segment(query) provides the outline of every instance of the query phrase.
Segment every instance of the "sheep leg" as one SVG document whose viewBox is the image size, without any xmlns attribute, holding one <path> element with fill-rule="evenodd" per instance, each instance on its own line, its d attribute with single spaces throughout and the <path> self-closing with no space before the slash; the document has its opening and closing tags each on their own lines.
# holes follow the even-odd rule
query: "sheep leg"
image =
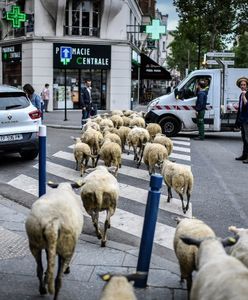
<svg viewBox="0 0 248 300">
<path fill-rule="evenodd" d="M 167 186 L 168 194 L 167 201 L 169 204 L 171 197 L 172 199 L 172 194 L 171 187 L 169 186 Z"/>
<path fill-rule="evenodd" d="M 45 281 L 43 279 L 43 273 L 42 256 L 42 250 L 35 249 L 35 251 L 33 248 L 32 253 L 35 258 L 37 265 L 37 276 L 39 280 L 40 286 L 39 284 L 39 289 L 40 295 L 43 295 L 47 293 L 47 291 L 45 285 Z"/>
<path fill-rule="evenodd" d="M 78 160 L 76 158 L 76 165 L 75 170 L 78 171 Z"/>
<path fill-rule="evenodd" d="M 98 161 L 100 157 L 100 155 L 98 154 L 96 159 L 95 166 L 96 167 L 98 163 Z"/>
<path fill-rule="evenodd" d="M 107 214 L 106 219 L 104 225 L 104 231 L 103 236 L 101 242 L 101 247 L 105 247 L 107 238 L 107 229 L 110 228 L 110 218 L 113 213 L 112 214 L 110 210 L 111 209 L 107 210 Z"/>
<path fill-rule="evenodd" d="M 188 275 L 190 276 L 186 279 L 187 283 L 188 298 L 189 300 L 189 297 L 192 285 L 192 275 Z"/>
<path fill-rule="evenodd" d="M 96 234 L 98 239 L 101 239 L 102 237 L 102 235 L 99 229 L 98 221 L 99 217 L 99 212 L 93 212 L 89 215 L 91 215 L 93 224 L 95 228 Z"/>
<path fill-rule="evenodd" d="M 190 193 L 191 192 L 187 191 L 187 198 L 186 211 L 189 209 Z"/>
<path fill-rule="evenodd" d="M 58 296 L 58 294 L 62 284 L 62 277 L 65 263 L 65 259 L 62 256 L 58 255 L 58 271 L 55 281 L 55 291 L 54 300 L 56 300 Z"/>
<path fill-rule="evenodd" d="M 182 204 L 182 209 L 184 214 L 185 214 L 187 210 L 186 209 L 184 205 L 183 196 L 183 195 L 179 193 L 179 196 L 181 200 Z"/>
</svg>

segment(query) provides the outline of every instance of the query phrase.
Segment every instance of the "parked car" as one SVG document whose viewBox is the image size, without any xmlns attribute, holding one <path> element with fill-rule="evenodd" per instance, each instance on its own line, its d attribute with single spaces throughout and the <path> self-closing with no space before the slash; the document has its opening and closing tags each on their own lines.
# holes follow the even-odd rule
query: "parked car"
<svg viewBox="0 0 248 300">
<path fill-rule="evenodd" d="M 38 136 L 39 132 L 39 126 L 41 123 L 41 112 L 34 106 L 32 104 L 23 91 L 11 86 L 4 85 L 0 85 L 0 155 L 3 153 L 19 152 L 22 158 L 29 160 L 36 158 L 39 152 L 39 145 L 38 147 L 39 140 Z"/>
</svg>

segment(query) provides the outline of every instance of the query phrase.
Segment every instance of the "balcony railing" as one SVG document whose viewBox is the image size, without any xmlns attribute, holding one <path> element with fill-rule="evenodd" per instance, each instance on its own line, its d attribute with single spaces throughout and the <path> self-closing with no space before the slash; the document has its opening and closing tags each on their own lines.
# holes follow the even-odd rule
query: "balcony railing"
<svg viewBox="0 0 248 300">
<path fill-rule="evenodd" d="M 94 27 L 89 27 L 71 26 L 64 26 L 64 35 L 77 36 L 90 36 L 99 37 L 100 35 L 100 28 Z"/>
</svg>

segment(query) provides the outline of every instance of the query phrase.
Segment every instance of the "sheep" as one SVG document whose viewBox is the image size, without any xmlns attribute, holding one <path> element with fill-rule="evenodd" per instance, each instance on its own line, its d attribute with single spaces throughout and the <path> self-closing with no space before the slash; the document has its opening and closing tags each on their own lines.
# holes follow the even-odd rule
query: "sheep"
<svg viewBox="0 0 248 300">
<path fill-rule="evenodd" d="M 115 166 L 115 171 L 114 173 L 116 177 L 119 167 L 121 167 L 121 147 L 120 145 L 116 143 L 111 141 L 111 140 L 106 138 L 104 141 L 103 146 L 102 144 L 98 157 L 97 155 L 96 166 L 100 157 L 104 162 L 107 167 Z"/>
<path fill-rule="evenodd" d="M 81 187 L 81 198 L 85 209 L 87 213 L 91 216 L 93 224 L 95 228 L 98 239 L 101 239 L 101 247 L 105 247 L 107 238 L 107 229 L 110 228 L 110 217 L 114 214 L 116 209 L 119 196 L 119 185 L 117 179 L 110 173 L 106 167 L 102 166 L 97 166 L 92 172 L 82 179 L 82 180 L 79 184 Z M 104 211 L 105 209 L 107 213 L 106 218 L 104 225 L 104 231 L 102 235 L 98 224 L 99 212 Z M 91 171 L 88 168 L 87 172 Z"/>
<path fill-rule="evenodd" d="M 107 281 L 107 283 L 104 287 L 101 296 L 100 300 L 137 300 L 137 299 L 135 295 L 133 287 L 128 281 L 129 279 L 127 274 L 127 276 L 117 275 L 105 274 L 101 276 L 104 281 Z"/>
<path fill-rule="evenodd" d="M 121 138 L 120 137 L 117 133 L 111 132 L 110 131 L 109 129 L 105 129 L 103 133 L 104 135 L 104 140 L 109 139 L 113 142 L 117 143 L 118 145 L 122 146 Z M 114 127 L 111 131 L 113 131 L 115 129 Z M 117 131 L 118 133 L 118 130 Z"/>
<path fill-rule="evenodd" d="M 76 187 L 72 184 L 66 183 L 62 183 L 54 186 L 59 188 L 55 190 L 50 190 L 44 195 L 34 202 L 25 223 L 26 230 L 28 237 L 30 250 L 36 261 L 37 265 L 37 276 L 40 282 L 39 289 L 40 294 L 42 295 L 47 293 L 46 284 L 48 285 L 48 292 L 51 294 L 55 294 L 54 298 L 56 300 L 62 283 L 62 272 L 69 273 L 69 264 L 73 255 L 77 241 L 82 231 L 83 225 L 82 203 L 79 197 L 74 192 L 72 187 Z M 42 251 L 44 248 L 47 254 L 47 270 L 43 279 Z M 57 276 L 55 280 L 55 287 L 53 277 L 54 275 L 55 259 L 57 253 L 59 259 Z"/>
<path fill-rule="evenodd" d="M 112 121 L 113 120 L 111 120 L 107 118 L 106 119 L 102 119 L 99 125 L 100 125 L 100 130 L 102 131 L 106 128 L 110 128 L 110 129 L 114 127 L 114 125 Z"/>
<path fill-rule="evenodd" d="M 145 128 L 145 120 L 141 117 L 136 117 L 132 119 L 131 118 L 129 126 L 132 128 L 135 126 Z"/>
<path fill-rule="evenodd" d="M 93 122 L 91 119 L 87 121 L 86 124 L 83 125 L 82 129 L 82 133 L 83 133 L 89 128 L 96 129 L 94 130 L 100 131 L 100 127 L 98 123 L 97 122 Z"/>
<path fill-rule="evenodd" d="M 129 110 L 123 110 L 123 115 L 127 117 L 131 116 L 134 112 L 135 111 Z"/>
<path fill-rule="evenodd" d="M 131 118 L 130 120 L 130 118 L 126 116 L 122 116 L 123 122 L 123 126 L 125 126 L 129 127 L 130 125 Z"/>
<path fill-rule="evenodd" d="M 125 126 L 121 126 L 118 130 L 118 133 L 117 133 L 119 136 L 121 140 L 122 150 L 123 151 L 125 150 L 125 146 L 127 139 L 127 137 L 129 133 L 131 130 L 131 128 Z"/>
<path fill-rule="evenodd" d="M 229 249 L 228 253 L 232 256 L 238 259 L 247 267 L 248 267 L 248 229 L 240 228 L 238 228 L 234 226 L 231 226 L 227 229 L 230 231 L 234 233 L 239 237 L 238 241 L 234 246 Z"/>
<path fill-rule="evenodd" d="M 155 123 L 149 123 L 146 127 L 146 128 L 148 131 L 150 135 L 150 141 L 152 142 L 154 139 L 157 133 L 160 133 L 161 135 L 162 131 L 161 126 L 159 124 Z"/>
<path fill-rule="evenodd" d="M 142 149 L 142 145 L 149 141 L 150 137 L 149 133 L 146 129 L 138 127 L 135 127 L 131 129 L 127 136 L 127 142 L 129 147 L 128 154 L 130 154 L 130 149 L 132 145 L 134 152 L 134 160 L 139 161 L 139 159 Z M 137 152 L 137 148 L 139 148 L 139 152 Z"/>
<path fill-rule="evenodd" d="M 123 112 L 120 110 L 113 110 L 112 112 L 111 110 L 111 115 L 114 116 L 114 115 L 123 116 Z"/>
<path fill-rule="evenodd" d="M 181 275 L 181 283 L 185 279 L 187 282 L 187 289 L 189 294 L 191 289 L 192 283 L 192 273 L 196 268 L 197 247 L 185 245 L 180 238 L 186 235 L 192 238 L 196 238 L 215 237 L 214 231 L 206 224 L 202 221 L 195 218 L 191 219 L 183 218 L 185 219 L 176 218 L 177 224 L 178 222 L 176 229 L 173 242 L 174 248 L 175 253 L 179 263 Z"/>
<path fill-rule="evenodd" d="M 94 155 L 98 155 L 98 154 L 100 150 L 100 146 L 103 142 L 103 137 L 102 133 L 94 129 L 90 128 L 89 128 L 82 134 L 81 139 L 81 141 L 89 145 L 91 150 L 91 153 Z"/>
<path fill-rule="evenodd" d="M 198 271 L 194 277 L 190 297 L 191 300 L 211 300 L 215 299 L 222 300 L 246 300 L 248 293 L 248 270 L 240 261 L 233 257 L 226 254 L 224 247 L 234 245 L 238 240 L 233 238 L 228 238 L 224 240 L 220 240 L 216 238 L 207 238 L 202 240 L 186 237 L 182 237 L 183 242 L 189 245 L 194 245 L 198 247 L 197 264 Z"/>
<path fill-rule="evenodd" d="M 90 157 L 92 160 L 92 167 L 95 167 L 95 159 L 96 157 L 91 154 L 91 150 L 88 144 L 84 143 L 82 143 L 80 138 L 72 138 L 75 140 L 75 144 L 73 150 L 74 156 L 76 163 L 76 170 L 80 169 L 80 175 L 81 177 L 87 167 L 89 159 Z M 85 162 L 83 166 L 83 161 Z"/>
<path fill-rule="evenodd" d="M 124 124 L 122 117 L 119 115 L 112 115 L 110 118 L 111 122 L 112 121 L 115 128 L 120 128 L 118 127 L 123 126 L 123 122 Z"/>
<path fill-rule="evenodd" d="M 159 133 L 158 132 L 155 136 L 154 140 L 152 141 L 155 143 L 159 143 L 163 145 L 167 148 L 168 154 L 169 157 L 173 150 L 173 143 L 171 139 L 167 137 L 166 136 L 166 135 Z"/>
<path fill-rule="evenodd" d="M 137 167 L 139 167 L 142 159 L 142 156 L 144 162 L 148 168 L 149 174 L 150 175 L 153 173 L 155 173 L 155 165 L 158 164 L 159 168 L 163 163 L 164 160 L 167 159 L 168 155 L 167 150 L 165 147 L 160 144 L 155 143 L 151 143 L 147 142 L 143 148 L 143 149 L 141 153 L 141 156 L 138 163 L 137 162 Z"/>
<path fill-rule="evenodd" d="M 169 202 L 172 197 L 171 186 L 176 191 L 180 198 L 182 203 L 182 209 L 184 213 L 186 213 L 189 207 L 189 203 L 191 194 L 193 187 L 193 175 L 190 169 L 183 165 L 171 162 L 168 160 L 164 160 L 162 168 L 161 175 L 163 176 L 165 184 L 167 185 L 168 191 L 168 195 L 167 202 Z M 184 205 L 183 196 L 186 192 L 187 197 L 187 201 L 186 208 Z"/>
</svg>

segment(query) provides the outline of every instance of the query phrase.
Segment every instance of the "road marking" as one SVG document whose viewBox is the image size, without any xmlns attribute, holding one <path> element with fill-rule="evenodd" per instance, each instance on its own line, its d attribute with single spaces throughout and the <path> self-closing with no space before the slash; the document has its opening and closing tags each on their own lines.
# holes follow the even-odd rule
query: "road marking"
<svg viewBox="0 0 248 300">
<path fill-rule="evenodd" d="M 190 141 L 190 138 L 186 137 L 173 137 L 172 140 L 179 140 Z"/>
<path fill-rule="evenodd" d="M 191 149 L 190 148 L 182 147 L 174 146 L 173 144 L 173 151 L 177 150 L 175 151 L 177 151 L 190 153 L 191 151 Z"/>
<path fill-rule="evenodd" d="M 134 214 L 117 208 L 115 214 L 111 218 L 111 227 L 115 228 L 140 238 L 142 233 L 144 218 Z M 175 228 L 158 222 L 156 224 L 156 229 L 155 233 L 154 242 L 162 246 L 173 250 L 173 241 L 175 232 Z M 25 175 L 20 175 L 7 183 L 17 188 L 27 192 L 33 195 L 37 196 L 38 192 L 38 180 L 29 177 Z M 103 222 L 105 221 L 105 213 L 100 213 L 100 221 Z M 89 215 L 84 211 L 85 216 L 89 217 Z"/>
<path fill-rule="evenodd" d="M 176 140 L 172 140 L 173 142 L 173 146 L 174 144 L 186 146 L 190 146 L 190 142 Z"/>
</svg>

